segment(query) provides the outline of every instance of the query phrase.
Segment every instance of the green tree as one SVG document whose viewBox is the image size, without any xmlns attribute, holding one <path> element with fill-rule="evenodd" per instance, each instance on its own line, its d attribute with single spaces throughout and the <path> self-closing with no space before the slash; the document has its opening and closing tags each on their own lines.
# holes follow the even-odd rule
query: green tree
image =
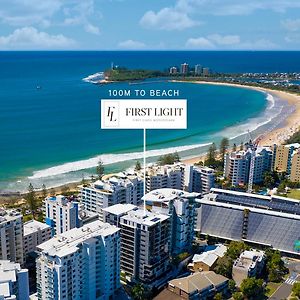
<svg viewBox="0 0 300 300">
<path fill-rule="evenodd" d="M 141 164 L 139 160 L 137 160 L 135 166 L 135 171 L 140 171 L 142 167 L 141 168 Z"/>
<path fill-rule="evenodd" d="M 231 241 L 228 247 L 226 252 L 226 256 L 227 256 L 234 260 L 237 259 L 244 250 L 248 250 L 249 248 L 244 242 L 238 241 Z"/>
<path fill-rule="evenodd" d="M 241 284 L 240 289 L 244 296 L 245 297 L 249 299 L 257 299 L 262 295 L 264 290 L 263 286 L 264 282 L 262 279 L 257 279 L 253 277 L 249 278 L 247 278 L 243 280 Z"/>
<path fill-rule="evenodd" d="M 243 294 L 240 292 L 236 292 L 232 295 L 234 300 L 243 300 L 244 298 Z"/>
<path fill-rule="evenodd" d="M 99 179 L 101 179 L 104 174 L 105 169 L 103 163 L 101 159 L 98 161 L 98 164 L 96 168 L 96 172 L 98 176 Z"/>
<path fill-rule="evenodd" d="M 213 144 L 209 147 L 206 157 L 205 164 L 207 166 L 211 166 L 215 164 L 216 160 L 216 147 L 215 143 L 211 143 Z"/>
<path fill-rule="evenodd" d="M 45 184 L 43 184 L 42 187 L 42 196 L 44 200 L 47 196 L 47 190 Z"/>
<path fill-rule="evenodd" d="M 217 293 L 214 297 L 213 299 L 216 300 L 222 300 L 223 298 L 222 293 Z"/>
<path fill-rule="evenodd" d="M 159 165 L 162 165 L 173 164 L 180 161 L 180 158 L 178 152 L 174 152 L 176 153 L 172 153 L 164 155 L 159 157 L 158 160 Z"/>
<path fill-rule="evenodd" d="M 236 151 L 237 150 L 237 146 L 235 142 L 233 145 L 232 151 Z"/>
<path fill-rule="evenodd" d="M 218 274 L 222 275 L 226 277 L 231 278 L 232 274 L 233 260 L 225 255 L 224 257 L 220 257 L 217 262 L 217 265 L 215 266 L 214 271 Z"/>
<path fill-rule="evenodd" d="M 274 177 L 273 177 L 271 172 L 265 172 L 265 174 L 263 176 L 263 182 L 264 186 L 268 187 L 266 188 L 270 188 L 274 187 L 275 182 Z"/>
<path fill-rule="evenodd" d="M 220 147 L 220 152 L 222 163 L 224 163 L 224 157 L 227 150 L 229 146 L 229 139 L 225 137 L 221 140 Z"/>
<path fill-rule="evenodd" d="M 266 267 L 268 275 L 268 280 L 274 282 L 281 282 L 283 277 L 288 271 L 284 264 L 284 261 L 282 260 L 280 252 L 276 250 L 268 249 L 265 253 L 267 262 Z"/>
<path fill-rule="evenodd" d="M 245 143 L 241 142 L 240 146 L 240 150 L 241 152 L 244 148 L 244 144 Z"/>
<path fill-rule="evenodd" d="M 297 283 L 294 283 L 292 290 L 295 296 L 299 298 L 300 298 L 300 282 L 295 282 Z"/>
<path fill-rule="evenodd" d="M 234 280 L 230 279 L 228 282 L 228 286 L 231 293 L 233 294 L 236 290 L 236 284 Z"/>
<path fill-rule="evenodd" d="M 140 284 L 136 284 L 132 289 L 132 297 L 136 300 L 144 300 L 145 298 L 145 286 L 144 288 L 143 284 L 139 283 Z"/>
<path fill-rule="evenodd" d="M 32 213 L 34 215 L 36 208 L 36 197 L 34 188 L 31 182 L 28 187 L 28 192 L 26 196 L 26 199 Z"/>
</svg>

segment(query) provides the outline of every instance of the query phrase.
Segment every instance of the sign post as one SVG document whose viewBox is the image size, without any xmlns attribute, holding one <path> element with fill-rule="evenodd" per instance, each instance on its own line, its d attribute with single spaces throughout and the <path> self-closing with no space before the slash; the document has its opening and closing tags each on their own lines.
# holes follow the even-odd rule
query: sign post
<svg viewBox="0 0 300 300">
<path fill-rule="evenodd" d="M 143 169 L 144 173 L 143 192 L 145 196 L 146 190 L 146 129 L 187 129 L 187 103 L 186 99 L 137 99 L 126 100 L 124 99 L 101 99 L 101 129 L 143 129 Z M 146 204 L 144 199 L 144 212 L 146 212 Z"/>
</svg>

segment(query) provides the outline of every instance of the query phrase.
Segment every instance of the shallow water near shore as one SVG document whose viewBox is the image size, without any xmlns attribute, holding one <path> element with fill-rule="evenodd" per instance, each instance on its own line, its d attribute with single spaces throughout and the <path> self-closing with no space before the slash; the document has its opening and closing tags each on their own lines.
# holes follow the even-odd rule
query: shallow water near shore
<svg viewBox="0 0 300 300">
<path fill-rule="evenodd" d="M 1 144 L 0 151 L 0 190 L 21 191 L 25 190 L 29 182 L 33 182 L 34 186 L 38 188 L 44 183 L 48 187 L 76 181 L 92 173 L 100 157 L 110 172 L 130 167 L 136 159 L 142 159 L 142 130 L 100 130 L 100 98 L 108 98 L 109 89 L 136 89 L 136 86 L 125 83 L 98 86 L 81 80 L 92 74 L 105 70 L 110 65 L 112 53 L 62 53 L 1 53 L 0 58 L 2 87 L 0 91 L 1 106 L 0 115 Z M 199 85 L 188 83 L 151 82 L 139 84 L 138 89 L 177 89 L 181 92 L 177 98 L 188 99 L 188 130 L 148 130 L 147 135 L 147 144 L 149 161 L 154 161 L 157 156 L 177 150 L 184 156 L 197 155 L 205 151 L 212 141 L 218 142 L 224 135 L 238 143 L 246 139 L 245 133 L 249 130 L 258 134 L 271 125 L 279 114 L 287 110 L 286 103 L 262 92 L 234 87 Z M 116 60 L 120 57 L 124 66 L 135 67 L 136 62 L 121 55 L 114 54 Z M 149 53 L 145 53 L 141 60 L 141 67 L 147 68 Z M 163 57 L 159 63 L 162 69 L 167 67 Z M 201 57 L 194 57 L 193 63 L 201 62 Z M 174 61 L 180 60 L 175 54 Z"/>
</svg>

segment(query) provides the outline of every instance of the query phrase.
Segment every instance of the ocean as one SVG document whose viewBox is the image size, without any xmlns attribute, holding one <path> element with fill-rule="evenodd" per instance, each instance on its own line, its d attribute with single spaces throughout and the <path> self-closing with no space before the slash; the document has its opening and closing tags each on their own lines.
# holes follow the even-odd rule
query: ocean
<svg viewBox="0 0 300 300">
<path fill-rule="evenodd" d="M 129 68 L 144 68 L 161 70 L 186 62 L 191 65 L 200 64 L 218 72 L 300 72 L 300 52 L 188 52 L 166 51 L 116 52 L 0 52 L 0 105 L 0 191 L 25 191 L 30 181 L 38 189 L 43 184 L 49 187 L 79 180 L 92 174 L 97 163 L 101 157 L 108 171 L 116 171 L 131 167 L 137 159 L 142 159 L 142 130 L 100 130 L 100 99 L 109 97 L 109 89 L 135 89 L 137 86 L 126 83 L 118 83 L 106 85 L 96 85 L 82 80 L 88 76 L 109 69 L 112 63 Z M 188 130 L 147 130 L 147 139 L 148 161 L 155 161 L 159 155 L 178 150 L 182 158 L 203 153 L 211 142 L 218 142 L 225 136 L 237 143 L 248 140 L 247 129 L 255 136 L 277 124 L 280 116 L 290 109 L 285 102 L 264 93 L 243 88 L 184 83 L 152 82 L 138 85 L 138 89 L 178 89 L 180 93 L 179 98 L 188 99 Z"/>
</svg>

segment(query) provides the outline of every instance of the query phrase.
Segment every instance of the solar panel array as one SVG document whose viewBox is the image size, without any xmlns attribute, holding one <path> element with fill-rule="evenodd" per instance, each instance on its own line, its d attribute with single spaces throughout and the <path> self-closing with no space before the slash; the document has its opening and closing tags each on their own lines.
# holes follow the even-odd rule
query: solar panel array
<svg viewBox="0 0 300 300">
<path fill-rule="evenodd" d="M 243 211 L 239 210 L 231 209 L 220 207 L 203 204 L 199 210 L 201 221 L 200 227 L 200 231 L 208 234 L 237 240 L 241 239 L 243 222 Z"/>
<path fill-rule="evenodd" d="M 234 204 L 239 204 L 245 206 L 253 207 L 270 209 L 275 211 L 296 214 L 300 215 L 300 202 L 298 203 L 292 202 L 287 200 L 276 198 L 271 198 L 271 201 L 258 198 L 250 197 L 246 195 L 245 196 L 226 194 L 225 193 L 219 194 L 218 192 L 217 202 L 229 203 Z"/>
<path fill-rule="evenodd" d="M 295 241 L 299 239 L 300 233 L 300 220 L 290 219 L 278 216 L 267 215 L 259 213 L 254 212 L 250 212 L 248 219 L 248 228 L 247 239 L 258 242 L 271 245 L 277 249 L 294 252 Z"/>
</svg>

